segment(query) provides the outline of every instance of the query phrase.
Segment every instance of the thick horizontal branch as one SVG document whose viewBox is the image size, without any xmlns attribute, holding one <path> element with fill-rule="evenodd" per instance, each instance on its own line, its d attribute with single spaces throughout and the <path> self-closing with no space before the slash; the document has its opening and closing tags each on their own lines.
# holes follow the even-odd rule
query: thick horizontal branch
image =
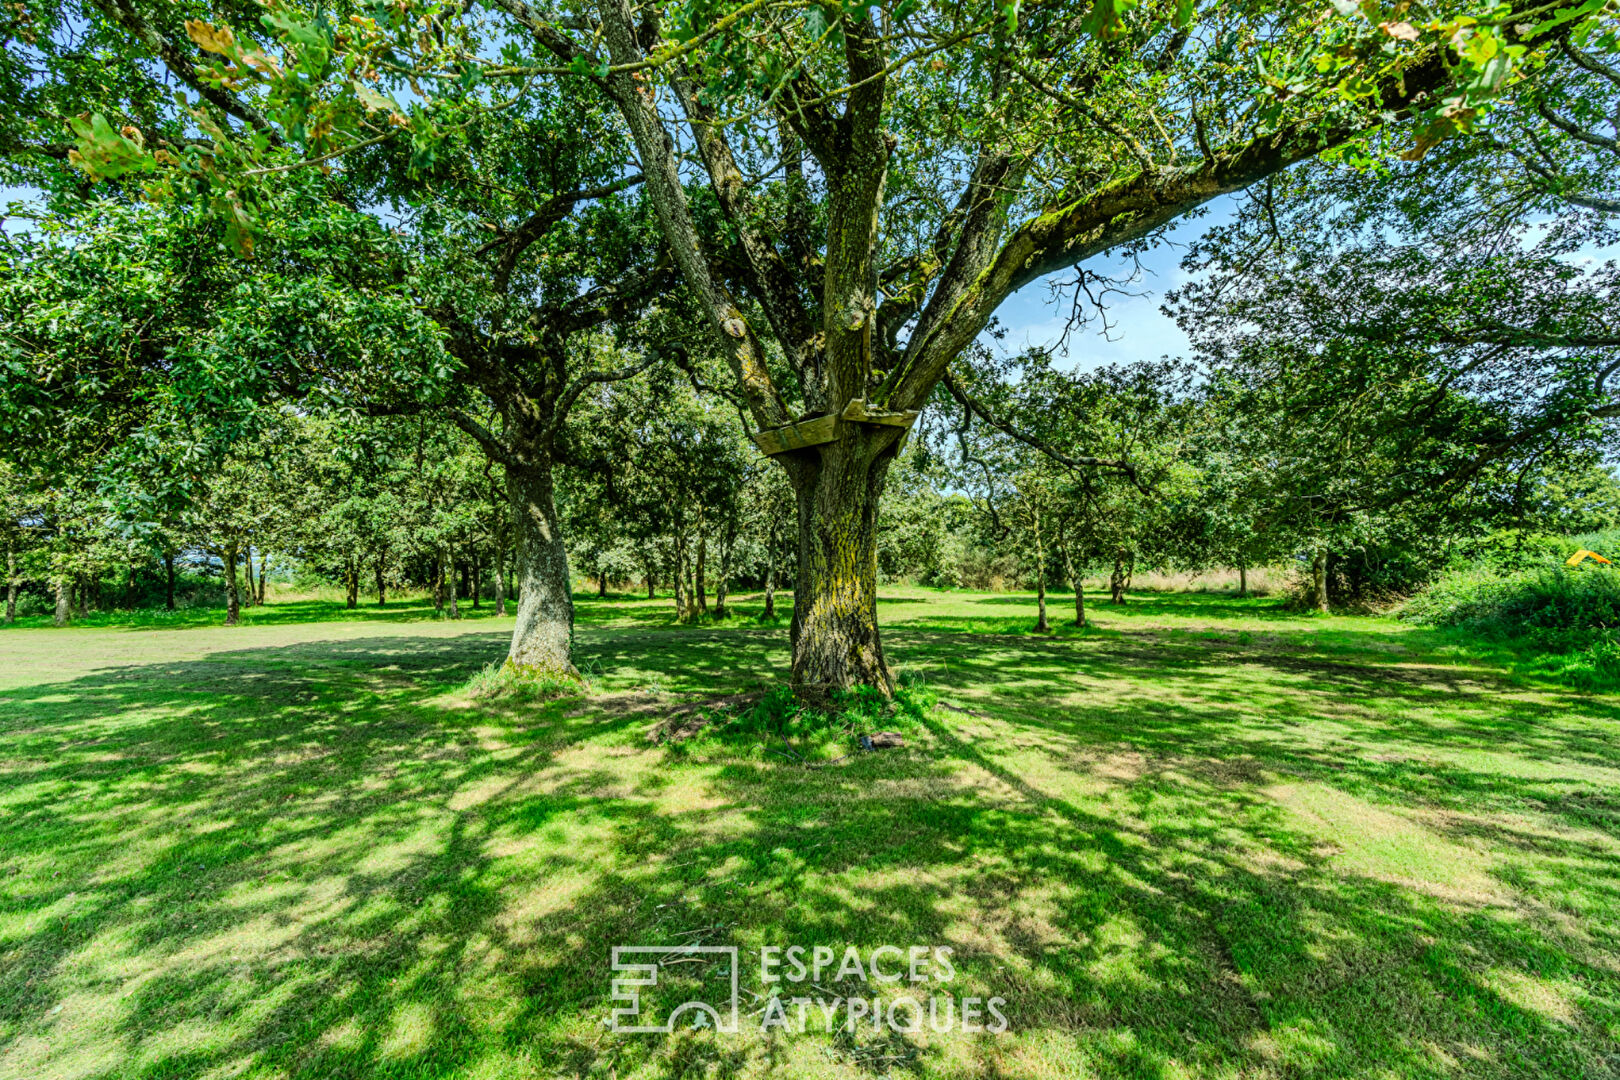
<svg viewBox="0 0 1620 1080">
<path fill-rule="evenodd" d="M 938 291 L 928 304 L 899 364 L 877 394 L 879 402 L 893 408 L 912 408 L 924 401 L 950 361 L 973 340 L 1007 296 L 1039 278 L 1149 234 L 1215 198 L 1238 190 L 1371 130 L 1370 125 L 1349 123 L 1323 128 L 1318 116 L 1306 116 L 1278 131 L 1181 167 L 1152 167 L 1067 201 L 1017 228 L 964 288 Z M 1432 49 L 1385 86 L 1380 101 L 1384 113 L 1400 116 L 1450 83 L 1451 73 L 1439 51 Z"/>
</svg>

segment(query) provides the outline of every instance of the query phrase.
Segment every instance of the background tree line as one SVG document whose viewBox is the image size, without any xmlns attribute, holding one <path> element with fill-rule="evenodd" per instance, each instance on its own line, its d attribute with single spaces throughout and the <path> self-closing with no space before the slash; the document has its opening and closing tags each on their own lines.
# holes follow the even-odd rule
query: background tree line
<svg viewBox="0 0 1620 1080">
<path fill-rule="evenodd" d="M 7 13 L 0 82 L 16 108 L 0 122 L 6 178 L 41 192 L 6 234 L 0 430 L 24 508 L 11 529 L 17 549 L 62 548 L 46 578 L 68 608 L 90 534 L 153 551 L 204 550 L 221 568 L 233 613 L 264 574 L 249 548 L 323 569 L 353 595 L 399 574 L 458 609 L 461 571 L 517 598 L 511 662 L 553 674 L 571 671 L 573 565 L 605 577 L 631 560 L 664 566 L 682 619 L 723 612 L 736 574 L 792 581 L 793 682 L 805 696 L 890 682 L 876 621 L 877 583 L 931 561 L 946 580 L 945 540 L 1033 565 L 1019 580 L 1074 584 L 1100 565 L 1118 602 L 1139 565 L 1306 561 L 1313 604 L 1382 586 L 1354 553 L 1478 535 L 1511 519 L 1602 457 L 1613 417 L 1613 269 L 1571 261 L 1613 239 L 1617 16 L 1608 0 L 1410 14 L 1407 5 L 986 4 L 660 6 L 614 3 L 280 6 L 255 18 L 235 5 L 93 2 Z M 1188 254 L 1194 280 L 1169 300 L 1195 344 L 1183 361 L 1076 374 L 1041 353 L 1008 357 L 994 347 L 995 311 L 1018 289 L 1067 273 L 1078 321 L 1100 316 L 1098 258 L 1139 255 L 1210 201 L 1241 191 L 1238 215 Z M 915 554 L 897 562 L 885 520 Z"/>
</svg>

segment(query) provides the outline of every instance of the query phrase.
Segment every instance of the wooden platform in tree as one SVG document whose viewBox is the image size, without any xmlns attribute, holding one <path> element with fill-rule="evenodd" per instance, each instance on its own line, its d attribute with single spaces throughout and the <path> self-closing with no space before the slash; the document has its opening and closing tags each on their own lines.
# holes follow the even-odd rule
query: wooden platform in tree
<svg viewBox="0 0 1620 1080">
<path fill-rule="evenodd" d="M 751 437 L 763 454 L 772 456 L 832 442 L 844 436 L 843 425 L 847 423 L 866 423 L 908 428 L 920 414 L 919 410 L 896 411 L 868 410 L 863 399 L 853 399 L 840 414 L 827 414 L 780 427 L 755 432 Z"/>
<path fill-rule="evenodd" d="M 838 436 L 839 415 L 830 414 L 776 428 L 759 431 L 752 435 L 752 439 L 765 455 L 772 456 L 834 441 Z"/>
<path fill-rule="evenodd" d="M 920 410 L 909 410 L 897 411 L 869 409 L 863 399 L 852 399 L 842 412 L 842 418 L 848 421 L 903 427 L 909 427 L 920 414 Z"/>
</svg>

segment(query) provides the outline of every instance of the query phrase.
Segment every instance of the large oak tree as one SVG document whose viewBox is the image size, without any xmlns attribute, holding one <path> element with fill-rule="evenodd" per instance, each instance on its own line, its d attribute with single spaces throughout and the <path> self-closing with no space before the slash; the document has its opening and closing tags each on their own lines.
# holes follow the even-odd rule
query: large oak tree
<svg viewBox="0 0 1620 1080">
<path fill-rule="evenodd" d="M 265 18 L 282 45 L 279 60 L 210 24 L 192 24 L 190 39 L 221 58 L 195 75 L 205 105 L 269 132 L 239 138 L 216 122 L 207 147 L 171 151 L 175 171 L 213 184 L 225 211 L 251 218 L 247 185 L 286 144 L 324 167 L 351 148 L 410 141 L 410 167 L 421 172 L 470 111 L 505 109 L 574 81 L 594 88 L 621 116 L 663 240 L 767 448 L 785 468 L 798 497 L 799 567 L 792 634 L 794 683 L 812 697 L 857 683 L 890 685 L 876 624 L 876 539 L 878 498 L 908 421 L 1011 293 L 1116 248 L 1151 242 L 1157 231 L 1212 200 L 1327 152 L 1364 163 L 1397 151 L 1419 156 L 1450 134 L 1479 126 L 1488 108 L 1571 37 L 1604 53 L 1615 49 L 1611 0 L 1415 8 L 1408 3 L 1212 3 L 1172 0 L 981 4 L 912 0 L 870 6 L 752 0 L 693 4 L 490 0 L 481 5 L 398 4 L 363 8 L 342 23 L 284 5 Z M 136 137 L 80 122 L 78 155 L 94 168 L 133 168 L 144 152 Z M 409 86 L 408 109 L 382 92 Z"/>
</svg>

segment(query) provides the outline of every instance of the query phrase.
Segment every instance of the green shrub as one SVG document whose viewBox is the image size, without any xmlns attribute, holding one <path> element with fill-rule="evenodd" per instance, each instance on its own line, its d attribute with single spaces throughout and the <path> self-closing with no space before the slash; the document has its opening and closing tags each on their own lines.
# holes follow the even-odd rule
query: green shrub
<svg viewBox="0 0 1620 1080">
<path fill-rule="evenodd" d="M 1542 566 L 1510 573 L 1495 573 L 1480 569 L 1449 573 L 1407 604 L 1402 617 L 1433 626 L 1455 628 L 1486 639 L 1503 641 L 1557 657 L 1535 665 L 1559 679 L 1589 689 L 1620 687 L 1620 568 Z"/>
<path fill-rule="evenodd" d="M 1408 604 L 1404 616 L 1431 625 L 1461 627 L 1506 637 L 1533 636 L 1551 643 L 1565 637 L 1571 647 L 1587 642 L 1593 632 L 1620 629 L 1620 572 L 1599 568 L 1544 566 L 1513 573 L 1493 575 L 1487 571 L 1457 572 L 1444 577 Z"/>
</svg>

